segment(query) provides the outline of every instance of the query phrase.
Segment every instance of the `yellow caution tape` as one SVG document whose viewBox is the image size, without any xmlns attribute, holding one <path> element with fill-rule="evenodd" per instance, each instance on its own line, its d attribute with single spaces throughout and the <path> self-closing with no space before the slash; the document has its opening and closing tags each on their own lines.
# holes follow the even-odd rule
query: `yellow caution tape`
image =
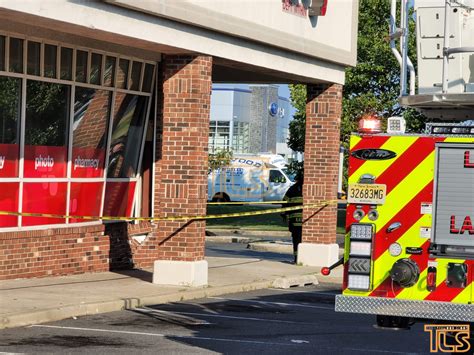
<svg viewBox="0 0 474 355">
<path fill-rule="evenodd" d="M 268 214 L 285 212 L 304 209 L 305 208 L 310 208 L 323 207 L 337 202 L 337 200 L 327 200 L 325 201 L 320 201 L 319 203 L 279 208 L 268 209 L 259 211 L 255 211 L 209 215 L 187 216 L 153 217 L 133 217 L 93 216 L 81 216 L 73 215 L 51 214 L 20 212 L 4 211 L 0 211 L 0 215 L 7 215 L 27 217 L 65 218 L 74 219 L 94 220 L 115 221 L 176 221 L 199 220 L 223 218 L 227 218 L 247 216 L 251 216 Z"/>
</svg>

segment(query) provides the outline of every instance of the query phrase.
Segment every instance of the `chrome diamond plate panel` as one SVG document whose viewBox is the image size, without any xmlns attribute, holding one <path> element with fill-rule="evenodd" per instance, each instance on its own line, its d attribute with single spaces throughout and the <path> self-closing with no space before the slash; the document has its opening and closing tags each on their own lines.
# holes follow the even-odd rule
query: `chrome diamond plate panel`
<svg viewBox="0 0 474 355">
<path fill-rule="evenodd" d="M 441 320 L 474 322 L 474 304 L 459 304 L 444 302 L 409 300 L 375 297 L 360 297 L 337 295 L 336 298 L 335 308 L 336 312 L 362 313 L 366 314 L 387 315 L 400 316 L 416 318 L 437 319 Z"/>
</svg>

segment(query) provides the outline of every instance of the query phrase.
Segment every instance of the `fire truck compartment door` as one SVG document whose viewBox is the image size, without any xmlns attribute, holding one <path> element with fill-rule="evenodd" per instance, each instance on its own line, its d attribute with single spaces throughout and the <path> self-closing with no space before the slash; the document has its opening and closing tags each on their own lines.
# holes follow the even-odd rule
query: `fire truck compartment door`
<svg viewBox="0 0 474 355">
<path fill-rule="evenodd" d="M 466 247 L 470 249 L 474 248 L 474 232 L 471 221 L 474 223 L 474 143 L 459 144 L 449 143 L 439 143 L 436 147 L 436 156 L 434 196 L 433 242 L 439 245 L 443 245 L 459 247 Z"/>
</svg>

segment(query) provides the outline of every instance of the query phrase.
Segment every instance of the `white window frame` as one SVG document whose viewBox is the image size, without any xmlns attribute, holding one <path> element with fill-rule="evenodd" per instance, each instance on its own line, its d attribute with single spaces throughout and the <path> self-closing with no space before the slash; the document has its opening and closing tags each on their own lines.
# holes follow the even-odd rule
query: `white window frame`
<svg viewBox="0 0 474 355">
<path fill-rule="evenodd" d="M 210 153 L 214 153 L 217 149 L 232 149 L 232 142 L 233 126 L 232 121 L 224 120 L 211 120 L 209 124 L 209 132 L 211 133 L 211 137 L 209 137 L 208 145 Z M 219 128 L 227 128 L 228 130 L 227 145 L 222 146 L 216 144 L 218 140 L 217 139 L 217 135 Z M 215 123 L 215 128 L 211 131 L 211 123 Z M 229 124 L 227 126 L 221 125 L 223 123 Z"/>
<path fill-rule="evenodd" d="M 106 186 L 107 182 L 135 182 L 134 200 L 132 204 L 132 216 L 138 216 L 140 209 L 133 207 L 137 205 L 138 191 L 138 183 L 141 177 L 141 168 L 147 127 L 151 109 L 152 95 L 156 95 L 154 88 L 158 64 L 157 62 L 110 52 L 80 46 L 69 43 L 57 42 L 10 32 L 0 31 L 0 35 L 5 37 L 5 70 L 0 70 L 0 77 L 12 77 L 21 79 L 21 95 L 19 142 L 18 177 L 0 178 L 0 183 L 11 182 L 19 182 L 18 203 L 18 212 L 23 212 L 23 183 L 28 182 L 67 182 L 66 210 L 65 215 L 69 214 L 70 194 L 71 184 L 79 182 L 103 182 L 100 211 L 100 216 L 103 216 Z M 69 115 L 67 145 L 67 170 L 66 177 L 60 178 L 24 178 L 24 162 L 27 80 L 33 80 L 58 84 L 70 85 Z M 103 178 L 71 178 L 74 108 L 76 87 L 81 87 L 108 91 L 112 93 L 108 120 L 106 149 Z M 116 93 L 123 93 L 148 97 L 144 126 L 137 167 L 136 176 L 132 178 L 107 178 L 107 171 L 109 160 L 109 154 L 113 124 Z M 101 220 L 88 222 L 70 223 L 68 217 L 64 223 L 29 226 L 22 226 L 22 217 L 18 216 L 16 227 L 0 227 L 0 233 L 16 231 L 41 230 L 56 228 L 64 228 L 79 227 L 102 224 L 106 222 Z M 145 65 L 149 64 L 153 65 L 151 92 L 146 92 L 129 90 L 130 84 L 131 67 L 134 60 L 142 63 L 140 78 L 139 89 L 143 89 Z M 9 72 L 9 46 L 11 37 L 23 40 L 23 73 L 17 73 Z M 41 42 L 40 76 L 27 74 L 27 61 L 28 55 L 27 51 L 28 41 Z M 57 45 L 56 78 L 50 78 L 44 77 L 44 44 Z M 61 66 L 60 56 L 62 47 L 72 49 L 72 80 L 59 79 Z M 77 50 L 87 51 L 88 55 L 87 74 L 86 83 L 75 82 L 76 64 L 76 56 Z M 90 70 L 92 53 L 102 54 L 102 63 L 100 85 L 90 84 Z M 119 59 L 127 59 L 129 64 L 127 88 L 123 89 L 116 88 Z M 107 56 L 116 58 L 113 86 L 104 86 L 105 62 Z"/>
</svg>

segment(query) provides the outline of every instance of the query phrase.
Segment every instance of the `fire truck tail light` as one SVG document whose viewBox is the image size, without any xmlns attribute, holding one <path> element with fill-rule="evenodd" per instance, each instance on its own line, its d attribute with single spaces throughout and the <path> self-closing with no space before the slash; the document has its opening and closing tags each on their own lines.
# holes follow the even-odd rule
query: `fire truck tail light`
<svg viewBox="0 0 474 355">
<path fill-rule="evenodd" d="M 352 274 L 348 275 L 348 288 L 352 290 L 355 290 L 366 291 L 370 289 L 370 276 L 366 275 L 357 275 Z"/>
<path fill-rule="evenodd" d="M 351 240 L 355 239 L 360 240 L 371 240 L 373 235 L 373 225 L 371 224 L 357 224 L 355 223 L 351 225 Z"/>
<path fill-rule="evenodd" d="M 372 255 L 372 248 L 373 238 L 375 234 L 375 228 L 373 224 L 365 223 L 355 223 L 351 225 L 351 230 L 349 243 L 349 256 L 347 264 L 346 264 L 348 277 L 347 280 L 347 288 L 356 291 L 366 291 L 370 289 L 371 285 L 371 276 L 370 278 L 372 263 L 371 257 Z"/>
<path fill-rule="evenodd" d="M 371 255 L 371 251 L 372 243 L 368 242 L 359 242 L 351 241 L 350 244 L 350 255 L 353 256 L 365 256 L 370 257 Z"/>
<path fill-rule="evenodd" d="M 351 229 L 351 239 L 354 240 L 354 239 L 361 240 L 371 240 L 373 232 L 373 226 L 370 224 L 352 224 Z"/>
<path fill-rule="evenodd" d="M 371 260 L 367 258 L 350 258 L 349 261 L 349 267 L 348 271 L 349 273 L 370 274 L 371 264 Z"/>
</svg>

